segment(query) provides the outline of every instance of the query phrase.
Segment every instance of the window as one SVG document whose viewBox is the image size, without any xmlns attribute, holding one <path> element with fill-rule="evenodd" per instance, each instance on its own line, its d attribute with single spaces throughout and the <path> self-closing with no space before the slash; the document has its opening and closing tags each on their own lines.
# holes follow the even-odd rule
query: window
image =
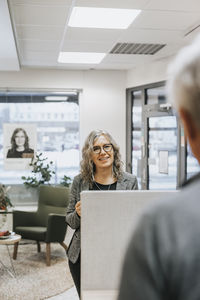
<svg viewBox="0 0 200 300">
<path fill-rule="evenodd" d="M 152 88 L 148 88 L 146 91 L 147 95 L 146 102 L 145 104 L 151 105 L 156 104 L 161 104 L 166 103 L 166 100 L 164 86 L 159 86 L 161 87 Z"/>
<path fill-rule="evenodd" d="M 68 101 L 46 101 L 45 97 L 56 96 L 56 93 L 46 93 L 36 92 L 32 93 L 28 92 L 0 92 L 0 182 L 6 184 L 22 184 L 21 176 L 29 176 L 31 171 L 7 170 L 4 169 L 3 136 L 3 124 L 6 123 L 35 124 L 37 129 L 37 153 L 43 153 L 43 157 L 47 157 L 48 161 L 53 161 L 53 166 L 55 173 L 52 183 L 59 183 L 64 174 L 73 178 L 78 173 L 79 169 L 79 115 L 78 94 L 77 92 L 71 95 L 63 93 L 61 94 Z M 70 116 L 70 118 L 64 118 L 64 116 Z"/>
</svg>

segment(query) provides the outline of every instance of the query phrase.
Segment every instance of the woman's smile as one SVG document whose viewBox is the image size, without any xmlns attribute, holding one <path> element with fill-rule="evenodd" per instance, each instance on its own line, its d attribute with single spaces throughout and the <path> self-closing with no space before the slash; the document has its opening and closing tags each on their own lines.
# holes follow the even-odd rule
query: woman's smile
<svg viewBox="0 0 200 300">
<path fill-rule="evenodd" d="M 94 146 L 93 144 L 94 149 L 98 148 L 100 149 L 100 153 L 97 153 L 93 152 L 92 155 L 92 159 L 97 169 L 102 167 L 105 168 L 109 167 L 111 168 L 113 163 L 114 157 L 114 153 L 113 148 L 107 152 L 106 153 L 105 146 L 110 145 L 110 140 L 109 142 L 108 138 L 103 135 L 100 135 L 94 142 Z"/>
<path fill-rule="evenodd" d="M 100 157 L 99 160 L 102 161 L 108 160 L 110 157 Z"/>
</svg>

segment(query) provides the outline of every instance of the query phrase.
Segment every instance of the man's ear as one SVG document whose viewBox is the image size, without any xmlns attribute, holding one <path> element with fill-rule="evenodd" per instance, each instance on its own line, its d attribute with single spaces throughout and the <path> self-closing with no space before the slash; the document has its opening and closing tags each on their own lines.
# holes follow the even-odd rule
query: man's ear
<svg viewBox="0 0 200 300">
<path fill-rule="evenodd" d="M 197 129 L 191 115 L 186 109 L 182 108 L 179 109 L 179 114 L 184 127 L 185 133 L 188 138 L 192 140 L 196 138 L 197 134 Z"/>
</svg>

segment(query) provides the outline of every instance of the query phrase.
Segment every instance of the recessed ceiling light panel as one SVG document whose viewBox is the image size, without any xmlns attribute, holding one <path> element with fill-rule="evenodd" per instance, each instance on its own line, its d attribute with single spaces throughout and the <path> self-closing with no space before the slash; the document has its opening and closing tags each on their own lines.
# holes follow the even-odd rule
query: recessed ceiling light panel
<svg viewBox="0 0 200 300">
<path fill-rule="evenodd" d="M 74 7 L 71 14 L 69 21 L 68 26 L 73 27 L 97 28 L 118 29 L 127 29 L 129 26 L 131 24 L 141 11 L 142 10 L 126 9 L 103 8 L 89 7 Z"/>
<path fill-rule="evenodd" d="M 69 63 L 92 64 L 99 64 L 102 60 L 105 57 L 106 53 L 102 53 L 84 52 L 60 52 L 58 60 L 59 63 Z"/>
</svg>

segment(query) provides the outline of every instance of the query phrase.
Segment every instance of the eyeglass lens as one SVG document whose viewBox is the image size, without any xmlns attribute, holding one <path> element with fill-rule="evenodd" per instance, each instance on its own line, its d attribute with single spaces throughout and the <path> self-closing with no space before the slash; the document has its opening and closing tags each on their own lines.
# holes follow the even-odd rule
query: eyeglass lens
<svg viewBox="0 0 200 300">
<path fill-rule="evenodd" d="M 94 153 L 95 153 L 99 154 L 99 152 L 100 154 L 102 147 L 104 151 L 107 152 L 111 151 L 112 149 L 112 144 L 106 144 L 104 145 L 102 146 L 104 147 L 98 146 L 94 146 L 93 149 Z"/>
</svg>

